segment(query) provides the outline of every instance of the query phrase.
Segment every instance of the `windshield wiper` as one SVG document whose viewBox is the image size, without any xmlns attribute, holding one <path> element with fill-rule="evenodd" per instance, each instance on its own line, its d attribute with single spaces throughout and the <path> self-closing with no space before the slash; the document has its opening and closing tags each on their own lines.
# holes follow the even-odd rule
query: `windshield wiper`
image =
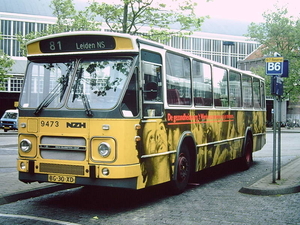
<svg viewBox="0 0 300 225">
<path fill-rule="evenodd" d="M 60 101 L 62 101 L 62 99 L 68 86 L 69 82 L 69 77 L 72 69 L 72 65 L 70 65 L 70 67 L 66 75 L 64 76 L 63 74 L 62 79 L 62 86 L 60 96 Z"/>
<path fill-rule="evenodd" d="M 36 115 L 38 115 L 40 112 L 44 107 L 48 107 L 51 103 L 59 94 L 58 90 L 60 89 L 61 85 L 59 82 L 54 88 L 45 98 L 36 109 L 34 113 Z"/>
<path fill-rule="evenodd" d="M 86 112 L 86 114 L 88 117 L 92 117 L 93 115 L 87 96 L 83 92 L 83 90 L 81 82 L 83 72 L 83 68 L 81 68 L 77 71 L 76 78 L 76 79 L 74 87 L 72 102 L 74 102 L 76 98 L 78 98 L 80 96 L 84 107 Z M 80 95 L 77 94 L 79 91 Z"/>
<path fill-rule="evenodd" d="M 83 70 L 83 68 L 81 68 L 77 71 L 76 76 L 76 78 L 73 90 L 73 95 L 72 102 L 74 102 L 77 97 L 78 99 L 78 95 L 76 94 L 78 89 L 79 89 L 82 76 Z"/>
</svg>

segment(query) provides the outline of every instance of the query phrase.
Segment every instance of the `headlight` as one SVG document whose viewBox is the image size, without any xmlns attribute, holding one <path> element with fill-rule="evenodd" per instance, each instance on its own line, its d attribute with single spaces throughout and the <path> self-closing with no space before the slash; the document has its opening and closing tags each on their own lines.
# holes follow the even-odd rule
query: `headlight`
<svg viewBox="0 0 300 225">
<path fill-rule="evenodd" d="M 27 152 L 29 152 L 32 148 L 32 143 L 27 139 L 23 139 L 20 143 L 19 145 L 21 150 L 26 153 Z"/>
<path fill-rule="evenodd" d="M 98 147 L 99 154 L 103 157 L 107 157 L 109 156 L 111 152 L 111 148 L 109 144 L 105 142 L 102 142 Z"/>
</svg>

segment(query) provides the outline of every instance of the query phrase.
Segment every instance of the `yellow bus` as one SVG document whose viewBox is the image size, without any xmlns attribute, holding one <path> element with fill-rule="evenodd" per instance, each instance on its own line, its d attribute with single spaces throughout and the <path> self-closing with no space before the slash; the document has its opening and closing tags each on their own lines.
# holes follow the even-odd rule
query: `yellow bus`
<svg viewBox="0 0 300 225">
<path fill-rule="evenodd" d="M 247 170 L 252 160 L 252 152 L 259 150 L 265 143 L 266 132 L 265 123 L 266 114 L 264 79 L 251 73 L 233 68 L 154 42 L 138 37 L 123 34 L 103 32 L 67 32 L 35 39 L 27 44 L 28 64 L 22 91 L 19 100 L 18 163 L 19 179 L 25 183 L 42 182 L 65 183 L 86 186 L 96 186 L 139 189 L 168 182 L 174 194 L 183 192 L 193 174 L 197 172 L 234 159 Z"/>
</svg>

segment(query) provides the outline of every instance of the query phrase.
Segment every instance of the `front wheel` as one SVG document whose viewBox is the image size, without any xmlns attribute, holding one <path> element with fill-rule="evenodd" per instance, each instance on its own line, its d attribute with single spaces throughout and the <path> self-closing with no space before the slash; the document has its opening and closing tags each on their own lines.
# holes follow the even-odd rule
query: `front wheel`
<svg viewBox="0 0 300 225">
<path fill-rule="evenodd" d="M 186 146 L 182 146 L 177 161 L 177 171 L 175 179 L 173 180 L 171 184 L 172 188 L 172 192 L 175 194 L 179 194 L 183 192 L 186 188 L 187 187 L 191 172 L 191 164 L 190 155 L 188 150 Z"/>
</svg>

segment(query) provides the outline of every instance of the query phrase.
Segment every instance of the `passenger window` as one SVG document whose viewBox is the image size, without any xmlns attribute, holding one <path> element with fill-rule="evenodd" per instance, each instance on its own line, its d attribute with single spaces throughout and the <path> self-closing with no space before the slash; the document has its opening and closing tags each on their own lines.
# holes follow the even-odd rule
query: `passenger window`
<svg viewBox="0 0 300 225">
<path fill-rule="evenodd" d="M 191 76 L 190 78 L 191 73 L 190 60 L 182 56 L 173 54 L 168 52 L 166 56 L 167 62 L 167 66 L 166 70 L 167 76 L 167 101 L 169 105 L 191 105 Z"/>
<path fill-rule="evenodd" d="M 244 75 L 242 79 L 242 86 L 243 102 L 243 106 L 247 108 L 249 108 L 253 107 L 252 84 L 252 80 L 250 76 Z"/>
<path fill-rule="evenodd" d="M 229 106 L 228 101 L 229 103 L 228 94 L 228 81 L 227 70 L 217 67 L 213 67 L 213 80 L 214 100 L 214 106 L 219 107 L 227 107 Z"/>
<path fill-rule="evenodd" d="M 260 108 L 262 107 L 261 102 L 261 96 L 262 96 L 261 94 L 260 83 L 259 79 L 255 78 L 253 78 L 253 95 L 254 107 L 256 108 Z"/>
<path fill-rule="evenodd" d="M 241 101 L 241 75 L 238 73 L 231 71 L 230 70 L 229 77 L 229 98 L 230 106 L 233 107 L 240 107 L 242 106 Z"/>
<path fill-rule="evenodd" d="M 212 98 L 213 100 L 212 93 L 212 84 L 211 73 L 211 69 L 210 65 L 199 61 L 193 61 L 192 67 L 193 75 L 193 84 L 194 102 L 195 106 L 212 106 Z"/>
</svg>

